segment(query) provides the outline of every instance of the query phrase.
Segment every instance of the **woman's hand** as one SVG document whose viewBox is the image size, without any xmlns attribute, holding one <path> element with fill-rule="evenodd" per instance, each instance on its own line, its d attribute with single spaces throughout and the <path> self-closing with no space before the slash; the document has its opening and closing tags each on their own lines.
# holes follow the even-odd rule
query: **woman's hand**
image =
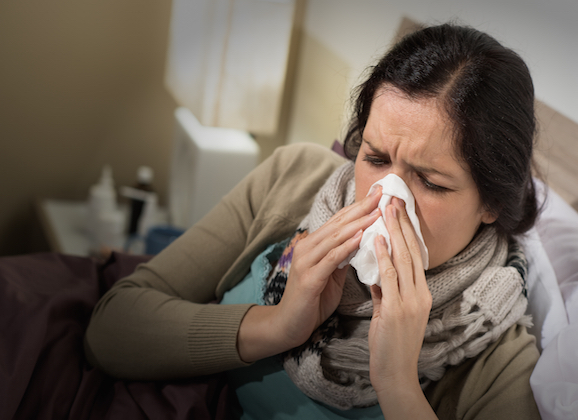
<svg viewBox="0 0 578 420">
<path fill-rule="evenodd" d="M 308 339 L 314 330 L 326 320 L 336 309 L 340 301 L 348 267 L 337 268 L 352 252 L 358 249 L 363 230 L 375 222 L 380 214 L 377 204 L 381 195 L 379 188 L 373 194 L 354 204 L 341 210 L 319 229 L 297 243 L 293 252 L 293 258 L 285 292 L 278 306 L 290 348 L 300 345 Z"/>
<path fill-rule="evenodd" d="M 319 229 L 298 242 L 294 248 L 290 272 L 282 299 L 277 306 L 255 306 L 248 311 L 240 326 L 238 338 L 238 349 L 240 357 L 247 362 L 256 360 L 282 352 L 303 344 L 318 326 L 322 324 L 336 309 L 341 298 L 347 267 L 338 270 L 338 265 L 359 247 L 362 231 L 376 221 L 380 214 L 377 205 L 381 196 L 381 189 L 377 189 L 373 194 L 356 203 L 341 210 L 332 217 Z"/>
<path fill-rule="evenodd" d="M 386 210 L 386 224 L 390 237 L 392 249 L 392 258 L 389 257 L 384 237 L 378 236 L 375 243 L 381 278 L 381 287 L 372 285 L 371 290 L 374 310 L 369 333 L 370 367 L 370 376 L 372 384 L 377 393 L 381 408 L 386 418 L 429 418 L 425 415 L 435 416 L 421 389 L 419 382 L 417 364 L 432 303 L 432 298 L 426 282 L 419 245 L 415 232 L 401 200 L 394 198 Z"/>
</svg>

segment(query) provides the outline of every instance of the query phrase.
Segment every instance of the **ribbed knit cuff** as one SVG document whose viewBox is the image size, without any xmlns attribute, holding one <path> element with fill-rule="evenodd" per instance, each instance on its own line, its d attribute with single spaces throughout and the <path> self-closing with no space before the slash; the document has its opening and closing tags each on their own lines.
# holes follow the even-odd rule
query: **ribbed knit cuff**
<svg viewBox="0 0 578 420">
<path fill-rule="evenodd" d="M 190 360 L 196 375 L 204 375 L 250 365 L 240 359 L 237 348 L 237 337 L 240 324 L 248 309 L 255 305 L 249 304 L 221 305 L 212 304 L 207 304 L 195 316 L 189 327 L 188 336 L 188 349 Z"/>
</svg>

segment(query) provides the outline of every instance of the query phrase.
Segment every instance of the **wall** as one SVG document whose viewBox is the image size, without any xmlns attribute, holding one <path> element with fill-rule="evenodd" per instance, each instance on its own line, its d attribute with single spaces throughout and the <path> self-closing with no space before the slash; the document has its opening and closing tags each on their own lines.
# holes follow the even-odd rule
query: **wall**
<svg viewBox="0 0 578 420">
<path fill-rule="evenodd" d="M 39 231 L 34 210 L 34 200 L 41 196 L 69 199 L 83 199 L 105 163 L 112 164 L 117 185 L 132 184 L 138 164 L 150 164 L 155 170 L 157 187 L 163 200 L 166 190 L 175 103 L 163 86 L 171 2 L 138 2 L 134 0 L 25 0 L 0 2 L 0 143 L 0 190 L 3 196 L 0 211 L 0 255 L 23 253 L 46 249 Z M 347 118 L 346 104 L 352 87 L 359 81 L 362 71 L 388 47 L 403 16 L 429 23 L 455 18 L 489 32 L 522 54 L 534 74 L 537 96 L 547 105 L 578 122 L 578 57 L 574 43 L 578 36 L 578 3 L 574 0 L 553 0 L 547 3 L 540 0 L 437 0 L 299 0 L 290 77 L 279 134 L 270 138 L 257 138 L 265 158 L 282 142 L 312 141 L 328 145 L 341 136 L 343 123 Z"/>
<path fill-rule="evenodd" d="M 527 62 L 533 75 L 537 97 L 554 109 L 578 122 L 578 49 L 574 41 L 578 39 L 578 3 L 574 0 L 554 0 L 547 2 L 540 0 L 441 0 L 434 1 L 425 0 L 308 0 L 301 30 L 300 54 L 297 62 L 296 82 L 288 134 L 288 142 L 311 141 L 328 144 L 341 135 L 348 113 L 343 105 L 349 98 L 351 88 L 357 84 L 364 69 L 389 47 L 403 16 L 425 23 L 436 23 L 454 20 L 488 32 L 520 54 Z"/>
<path fill-rule="evenodd" d="M 97 180 L 103 164 L 110 163 L 118 186 L 134 183 L 137 167 L 142 164 L 151 165 L 156 173 L 156 184 L 163 199 L 167 182 L 174 103 L 163 85 L 165 59 L 171 2 L 142 2 L 134 0 L 55 0 L 48 2 L 42 0 L 0 1 L 0 143 L 0 190 L 3 194 L 0 209 L 0 255 L 46 250 L 35 215 L 34 202 L 37 197 L 52 197 L 66 199 L 82 199 L 86 197 L 89 186 Z"/>
</svg>

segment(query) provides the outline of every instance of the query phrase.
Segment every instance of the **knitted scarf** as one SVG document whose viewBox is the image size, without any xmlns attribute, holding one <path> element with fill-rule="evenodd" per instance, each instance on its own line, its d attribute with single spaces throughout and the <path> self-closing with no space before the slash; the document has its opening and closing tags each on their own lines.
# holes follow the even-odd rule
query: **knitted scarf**
<svg viewBox="0 0 578 420">
<path fill-rule="evenodd" d="M 527 304 L 525 283 L 527 263 L 520 246 L 515 242 L 500 238 L 492 227 L 485 225 L 465 249 L 442 265 L 426 272 L 426 278 L 433 299 L 433 303 L 418 363 L 418 370 L 422 388 L 442 378 L 448 366 L 461 364 L 465 359 L 477 356 L 514 324 L 531 325 L 529 317 L 524 315 Z M 311 336 L 303 345 L 284 354 L 284 368 L 295 384 L 309 397 L 342 410 L 377 404 L 377 397 L 369 378 L 368 332 L 373 309 L 369 288 L 358 280 L 354 269 L 349 267 L 341 300 L 337 309 Z M 330 217 L 342 208 L 353 203 L 355 195 L 354 164 L 349 162 L 336 170 L 316 196 L 310 212 L 299 226 L 267 280 L 264 295 L 265 304 L 276 305 L 281 299 L 289 273 L 294 246 L 300 240 L 323 225 Z"/>
</svg>

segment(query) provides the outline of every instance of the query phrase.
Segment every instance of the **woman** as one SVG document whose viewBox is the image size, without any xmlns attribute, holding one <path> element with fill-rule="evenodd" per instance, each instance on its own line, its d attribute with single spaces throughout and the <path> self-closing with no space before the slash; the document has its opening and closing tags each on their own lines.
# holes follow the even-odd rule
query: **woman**
<svg viewBox="0 0 578 420">
<path fill-rule="evenodd" d="M 212 212 L 159 255 L 114 286 L 97 305 L 85 339 L 88 359 L 112 375 L 135 379 L 167 379 L 231 370 L 230 380 L 247 418 L 292 417 L 389 418 L 539 418 L 528 381 L 538 355 L 533 338 L 526 333 L 525 258 L 511 237 L 532 227 L 537 211 L 530 169 L 534 130 L 533 85 L 527 68 L 520 58 L 488 36 L 469 28 L 446 25 L 424 29 L 407 37 L 382 58 L 360 89 L 345 147 L 351 162 L 345 162 L 318 147 L 305 145 L 282 148 L 238 185 Z M 353 269 L 339 265 L 359 247 L 362 232 L 383 216 L 391 238 L 391 258 L 382 237 L 375 241 L 382 287 L 365 288 L 356 278 Z M 372 184 L 391 173 L 398 175 L 412 192 L 425 243 L 429 250 L 429 269 L 424 272 L 416 234 L 401 200 L 394 199 L 383 215 L 376 209 L 381 191 L 367 195 Z M 220 306 L 206 303 L 223 298 Z"/>
</svg>

